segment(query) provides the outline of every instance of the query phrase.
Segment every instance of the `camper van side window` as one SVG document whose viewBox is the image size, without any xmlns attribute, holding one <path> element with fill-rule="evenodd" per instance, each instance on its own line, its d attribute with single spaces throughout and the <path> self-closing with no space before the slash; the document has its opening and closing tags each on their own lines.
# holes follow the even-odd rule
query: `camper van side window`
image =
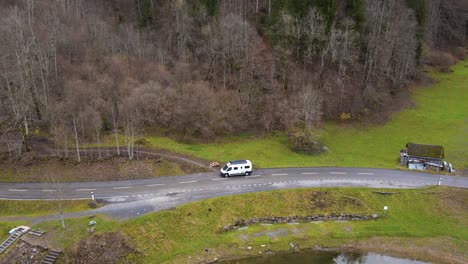
<svg viewBox="0 0 468 264">
<path fill-rule="evenodd" d="M 239 167 L 234 167 L 234 170 L 237 170 L 238 168 Z"/>
<path fill-rule="evenodd" d="M 249 169 L 251 167 L 249 166 L 245 166 L 245 169 Z"/>
<path fill-rule="evenodd" d="M 230 168 L 226 171 L 231 171 L 232 169 L 232 167 L 228 167 Z"/>
</svg>

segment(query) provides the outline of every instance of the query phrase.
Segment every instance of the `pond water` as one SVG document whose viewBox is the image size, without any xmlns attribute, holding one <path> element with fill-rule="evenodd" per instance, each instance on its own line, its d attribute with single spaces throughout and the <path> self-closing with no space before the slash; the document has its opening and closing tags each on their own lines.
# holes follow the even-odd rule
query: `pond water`
<svg viewBox="0 0 468 264">
<path fill-rule="evenodd" d="M 303 251 L 296 253 L 278 254 L 252 258 L 247 259 L 224 261 L 218 263 L 221 264 L 285 264 L 283 263 L 292 264 L 316 263 L 319 264 L 427 264 L 427 262 L 398 258 L 382 255 L 371 253 L 345 253 L 329 251 Z"/>
</svg>

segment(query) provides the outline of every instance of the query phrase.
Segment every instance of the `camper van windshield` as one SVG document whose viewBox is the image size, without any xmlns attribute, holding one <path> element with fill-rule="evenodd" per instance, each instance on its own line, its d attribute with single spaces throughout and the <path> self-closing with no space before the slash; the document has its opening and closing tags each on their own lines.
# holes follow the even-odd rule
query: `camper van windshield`
<svg viewBox="0 0 468 264">
<path fill-rule="evenodd" d="M 224 171 L 226 171 L 228 167 L 228 165 L 225 165 L 223 168 Z"/>
</svg>

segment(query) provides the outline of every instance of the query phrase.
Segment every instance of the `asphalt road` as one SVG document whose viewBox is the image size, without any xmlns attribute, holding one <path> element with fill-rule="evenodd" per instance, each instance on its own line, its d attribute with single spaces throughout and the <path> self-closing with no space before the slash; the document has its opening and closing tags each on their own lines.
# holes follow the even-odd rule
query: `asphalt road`
<svg viewBox="0 0 468 264">
<path fill-rule="evenodd" d="M 468 177 L 451 176 L 396 170 L 356 168 L 281 168 L 279 169 L 263 169 L 257 170 L 250 176 L 242 176 L 223 178 L 213 172 L 182 176 L 162 177 L 144 180 L 97 182 L 86 182 L 57 184 L 35 183 L 0 183 L 0 199 L 37 200 L 56 199 L 60 197 L 64 199 L 90 199 L 92 194 L 97 199 L 106 203 L 107 205 L 96 210 L 72 214 L 67 216 L 79 216 L 97 213 L 104 213 L 117 218 L 129 218 L 160 210 L 167 209 L 192 201 L 212 197 L 251 192 L 285 189 L 312 187 L 359 187 L 382 188 L 417 188 L 438 185 L 441 176 L 441 185 L 455 187 L 468 188 Z"/>
</svg>

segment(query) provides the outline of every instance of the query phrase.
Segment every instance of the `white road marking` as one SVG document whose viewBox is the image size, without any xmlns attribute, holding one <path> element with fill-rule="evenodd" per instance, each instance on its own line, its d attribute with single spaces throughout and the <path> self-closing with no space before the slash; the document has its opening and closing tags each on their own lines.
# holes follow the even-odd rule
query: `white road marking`
<svg viewBox="0 0 468 264">
<path fill-rule="evenodd" d="M 28 190 L 23 189 L 8 189 L 8 191 L 13 192 L 24 192 Z"/>
<path fill-rule="evenodd" d="M 272 174 L 272 176 L 280 176 L 289 175 L 286 173 L 283 173 L 279 174 Z"/>
<path fill-rule="evenodd" d="M 120 187 L 114 187 L 113 189 L 117 190 L 118 189 L 126 189 L 133 188 L 133 186 L 124 186 Z"/>
<path fill-rule="evenodd" d="M 97 189 L 95 189 L 76 189 L 76 191 L 93 191 Z"/>
<path fill-rule="evenodd" d="M 356 174 L 365 175 L 374 175 L 374 173 L 366 173 L 360 172 L 362 173 L 358 173 Z"/>
<path fill-rule="evenodd" d="M 330 172 L 330 174 L 347 174 L 347 172 Z"/>
<path fill-rule="evenodd" d="M 101 199 L 105 199 L 120 198 L 129 198 L 129 196 L 104 196 L 102 197 L 98 197 Z M 72 200 L 89 200 L 89 198 L 75 198 Z M 67 199 L 68 201 L 68 198 Z"/>
<path fill-rule="evenodd" d="M 304 175 L 309 175 L 318 174 L 318 172 L 306 172 L 304 173 L 300 173 Z"/>
<path fill-rule="evenodd" d="M 214 181 L 221 180 L 227 180 L 230 178 L 216 178 L 214 179 L 210 179 Z"/>
<path fill-rule="evenodd" d="M 253 175 L 251 176 L 246 176 L 246 178 L 260 177 L 262 175 Z"/>
<path fill-rule="evenodd" d="M 0 197 L 0 200 L 9 200 L 26 201 L 36 201 L 40 200 L 47 201 L 54 201 L 58 200 L 55 198 L 51 199 L 47 199 L 39 198 L 41 199 L 35 198 L 10 198 Z M 66 198 L 66 200 L 89 200 L 89 198 Z M 102 198 L 106 198 L 104 197 L 99 197 Z"/>
<path fill-rule="evenodd" d="M 187 181 L 183 182 L 179 182 L 179 184 L 193 183 L 198 182 L 196 181 Z"/>
<path fill-rule="evenodd" d="M 156 186 L 161 186 L 166 184 L 150 184 L 145 186 L 151 187 Z"/>
<path fill-rule="evenodd" d="M 44 189 L 41 191 L 46 192 L 56 192 L 56 190 L 50 189 Z"/>
</svg>

